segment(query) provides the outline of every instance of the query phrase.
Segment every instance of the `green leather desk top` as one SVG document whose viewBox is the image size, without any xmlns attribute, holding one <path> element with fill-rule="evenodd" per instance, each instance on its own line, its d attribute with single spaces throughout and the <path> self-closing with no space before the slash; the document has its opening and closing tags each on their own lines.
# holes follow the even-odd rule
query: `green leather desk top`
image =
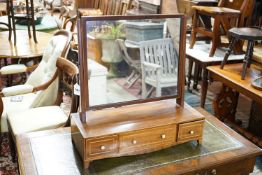
<svg viewBox="0 0 262 175">
<path fill-rule="evenodd" d="M 221 130 L 210 123 L 206 121 L 205 125 L 203 143 L 198 146 L 196 142 L 191 142 L 180 145 L 174 146 L 170 148 L 147 154 L 141 155 L 107 159 L 91 162 L 90 167 L 88 170 L 83 171 L 81 161 L 73 146 L 70 133 L 55 134 L 50 136 L 34 137 L 30 138 L 30 142 L 33 156 L 36 166 L 37 171 L 39 175 L 54 174 L 60 174 L 66 172 L 70 175 L 81 174 L 97 174 L 101 175 L 126 174 L 133 174 L 138 173 L 146 169 L 154 167 L 161 166 L 202 156 L 206 156 L 220 152 L 241 148 L 242 144 Z"/>
</svg>

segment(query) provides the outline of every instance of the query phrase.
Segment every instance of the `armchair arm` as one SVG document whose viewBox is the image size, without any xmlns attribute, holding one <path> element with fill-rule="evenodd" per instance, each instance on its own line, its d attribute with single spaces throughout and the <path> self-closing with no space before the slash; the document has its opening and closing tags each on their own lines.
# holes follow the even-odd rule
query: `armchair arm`
<svg viewBox="0 0 262 175">
<path fill-rule="evenodd" d="M 0 75 L 6 75 L 17 74 L 22 73 L 31 72 L 37 68 L 35 67 L 39 66 L 37 65 L 28 66 L 28 67 L 23 64 L 15 64 L 11 65 L 3 66 L 0 70 Z"/>
<path fill-rule="evenodd" d="M 143 62 L 142 65 L 147 69 L 151 69 L 152 71 L 156 71 L 156 76 L 157 80 L 159 80 L 161 73 L 161 66 L 157 64 L 147 62 Z"/>
<path fill-rule="evenodd" d="M 24 64 L 12 64 L 14 65 L 3 66 L 0 70 L 1 75 L 17 74 L 20 73 L 26 72 L 27 68 Z"/>
<path fill-rule="evenodd" d="M 157 70 L 161 68 L 161 66 L 157 64 L 146 62 L 141 63 L 144 65 L 142 66 L 145 66 L 147 68 Z"/>
<path fill-rule="evenodd" d="M 2 95 L 5 97 L 11 96 L 20 95 L 28 93 L 32 93 L 34 88 L 33 86 L 26 84 L 24 85 L 20 85 L 4 88 L 2 91 Z"/>
<path fill-rule="evenodd" d="M 58 70 L 57 70 L 51 79 L 45 83 L 41 85 L 34 87 L 32 85 L 28 85 L 28 84 L 14 86 L 6 88 L 3 89 L 1 93 L 0 91 L 0 97 L 4 97 L 11 96 L 20 95 L 24 94 L 31 93 L 46 89 L 53 83 L 58 76 Z"/>
</svg>

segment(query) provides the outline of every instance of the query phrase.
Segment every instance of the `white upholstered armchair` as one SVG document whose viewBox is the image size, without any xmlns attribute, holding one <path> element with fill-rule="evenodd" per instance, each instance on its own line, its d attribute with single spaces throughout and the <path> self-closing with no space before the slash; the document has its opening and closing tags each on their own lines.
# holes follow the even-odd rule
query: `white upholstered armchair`
<svg viewBox="0 0 262 175">
<path fill-rule="evenodd" d="M 154 87 L 156 90 L 156 97 L 160 97 L 162 94 L 162 88 L 169 87 L 177 87 L 178 71 L 178 60 L 176 51 L 173 43 L 173 39 L 169 38 L 159 39 L 140 42 L 140 53 L 142 73 L 142 97 L 147 98 L 150 94 Z M 151 86 L 151 90 L 147 91 L 147 85 Z"/>
<path fill-rule="evenodd" d="M 71 41 L 71 34 L 66 31 L 58 31 L 52 38 L 44 50 L 43 56 L 41 61 L 37 67 L 30 75 L 27 80 L 25 84 L 21 85 L 14 86 L 2 89 L 2 92 L 0 92 L 0 97 L 2 97 L 3 105 L 2 109 L 0 111 L 3 110 L 1 117 L 1 131 L 4 132 L 8 131 L 7 126 L 7 122 L 6 118 L 8 112 L 13 111 L 22 111 L 26 109 L 42 106 L 52 105 L 56 103 L 58 92 L 58 74 L 56 64 L 57 59 L 61 56 L 65 55 L 68 50 L 70 39 Z M 27 71 L 27 68 L 24 70 Z"/>
</svg>

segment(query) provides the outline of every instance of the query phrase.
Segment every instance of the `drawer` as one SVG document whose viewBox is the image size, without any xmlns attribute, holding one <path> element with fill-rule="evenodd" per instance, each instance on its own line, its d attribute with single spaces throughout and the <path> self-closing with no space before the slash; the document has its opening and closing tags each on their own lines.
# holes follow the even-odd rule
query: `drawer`
<svg viewBox="0 0 262 175">
<path fill-rule="evenodd" d="M 133 148 L 141 150 L 142 150 L 151 146 L 149 145 L 156 146 L 163 145 L 163 146 L 167 144 L 175 143 L 176 137 L 176 125 L 168 125 L 170 126 L 166 126 L 148 129 L 138 131 L 131 133 L 120 135 L 120 140 L 119 138 L 120 146 L 120 151 L 124 152 L 130 150 L 130 148 Z"/>
<path fill-rule="evenodd" d="M 204 121 L 197 121 L 195 122 L 186 123 L 182 124 L 179 124 L 178 133 L 178 142 L 183 141 L 187 141 L 195 138 L 199 138 L 202 137 L 203 131 Z"/>
<path fill-rule="evenodd" d="M 87 157 L 94 156 L 98 156 L 106 154 L 114 153 L 118 151 L 118 136 L 116 135 L 107 137 L 100 138 L 87 140 L 86 142 L 87 154 L 86 152 Z"/>
<path fill-rule="evenodd" d="M 249 174 L 253 172 L 253 168 L 255 164 L 255 157 L 253 158 L 241 160 L 234 162 L 225 162 L 217 166 L 206 168 L 199 170 L 183 174 L 184 175 L 236 175 Z"/>
</svg>

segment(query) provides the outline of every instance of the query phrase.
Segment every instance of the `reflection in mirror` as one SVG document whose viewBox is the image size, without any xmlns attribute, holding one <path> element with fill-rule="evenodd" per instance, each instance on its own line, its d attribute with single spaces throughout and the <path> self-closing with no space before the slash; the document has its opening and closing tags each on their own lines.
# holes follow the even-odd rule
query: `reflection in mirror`
<svg viewBox="0 0 262 175">
<path fill-rule="evenodd" d="M 262 90 L 262 77 L 259 77 L 255 79 L 252 81 L 252 86 L 259 90 Z"/>
<path fill-rule="evenodd" d="M 90 106 L 104 105 L 108 104 L 160 97 L 169 96 L 176 97 L 178 90 L 178 65 L 179 55 L 180 33 L 180 18 L 169 18 L 171 19 L 131 20 L 111 20 L 87 21 L 87 44 L 88 68 L 91 73 L 88 84 L 89 92 L 89 102 Z"/>
</svg>

